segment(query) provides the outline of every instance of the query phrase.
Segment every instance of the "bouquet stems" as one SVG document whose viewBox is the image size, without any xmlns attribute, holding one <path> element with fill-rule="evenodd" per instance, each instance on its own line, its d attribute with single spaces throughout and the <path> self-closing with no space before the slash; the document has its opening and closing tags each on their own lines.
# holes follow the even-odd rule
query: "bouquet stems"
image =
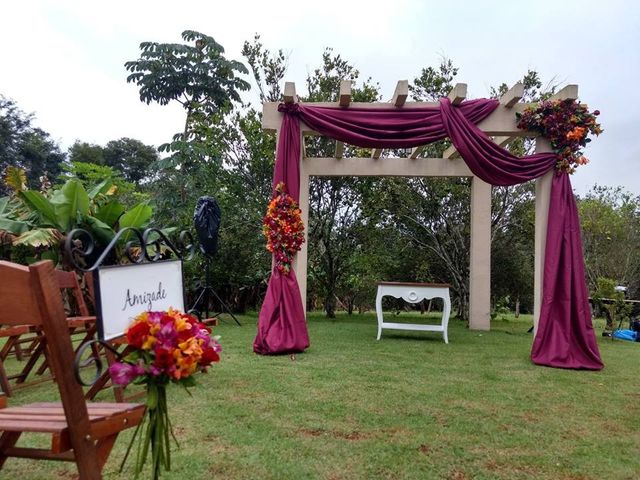
<svg viewBox="0 0 640 480">
<path fill-rule="evenodd" d="M 120 470 L 123 468 L 134 442 L 138 438 L 138 443 L 136 451 L 136 459 L 134 471 L 134 479 L 138 479 L 149 456 L 149 450 L 151 454 L 151 480 L 158 480 L 162 471 L 170 471 L 171 467 L 170 450 L 170 436 L 177 443 L 169 418 L 166 395 L 166 383 L 148 382 L 147 387 L 147 408 L 142 422 L 138 425 L 122 463 Z M 137 437 L 142 430 L 144 434 Z"/>
</svg>

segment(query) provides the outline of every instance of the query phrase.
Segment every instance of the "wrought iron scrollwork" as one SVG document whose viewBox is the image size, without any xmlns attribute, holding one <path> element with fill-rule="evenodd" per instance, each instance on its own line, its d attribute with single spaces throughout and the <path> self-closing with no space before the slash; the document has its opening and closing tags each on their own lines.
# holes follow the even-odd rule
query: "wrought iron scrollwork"
<svg viewBox="0 0 640 480">
<path fill-rule="evenodd" d="M 187 261 L 192 259 L 195 253 L 195 245 L 191 233 L 183 230 L 175 243 L 161 230 L 157 228 L 149 228 L 143 231 L 130 227 L 120 229 L 95 260 L 91 260 L 96 254 L 96 241 L 90 233 L 83 229 L 74 229 L 67 236 L 65 242 L 65 253 L 76 270 L 87 272 L 94 271 L 104 263 L 107 258 L 115 252 L 117 247 L 124 242 L 124 255 L 131 263 L 138 264 L 158 261 L 165 258 L 165 253 L 169 251 L 181 259 Z"/>
<path fill-rule="evenodd" d="M 94 385 L 105 373 L 104 363 L 100 355 L 100 347 L 108 350 L 114 355 L 117 360 L 121 359 L 120 353 L 107 342 L 101 340 L 95 339 L 83 343 L 77 351 L 74 360 L 74 375 L 77 382 L 84 386 L 90 387 Z M 81 370 L 93 364 L 95 365 L 95 375 L 88 382 L 83 379 L 81 374 Z M 92 355 L 83 359 L 84 353 L 90 349 Z"/>
</svg>

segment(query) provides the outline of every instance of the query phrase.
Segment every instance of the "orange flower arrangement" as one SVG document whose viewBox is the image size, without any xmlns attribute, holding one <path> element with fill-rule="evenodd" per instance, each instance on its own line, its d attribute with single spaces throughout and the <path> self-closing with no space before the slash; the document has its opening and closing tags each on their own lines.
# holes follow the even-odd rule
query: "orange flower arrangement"
<svg viewBox="0 0 640 480">
<path fill-rule="evenodd" d="M 276 267 L 281 273 L 286 275 L 290 271 L 293 258 L 304 242 L 304 225 L 301 218 L 301 212 L 296 201 L 288 194 L 284 182 L 279 182 L 276 187 L 276 192 L 268 207 L 267 212 L 263 220 L 263 233 L 268 241 L 266 247 L 269 252 L 273 253 Z"/>
<path fill-rule="evenodd" d="M 140 434 L 134 476 L 136 480 L 142 471 L 150 449 L 152 463 L 151 476 L 154 480 L 158 478 L 162 468 L 170 471 L 170 434 L 174 438 L 168 414 L 166 388 L 169 383 L 175 383 L 187 388 L 195 385 L 194 373 L 205 370 L 215 362 L 219 361 L 221 348 L 217 337 L 212 337 L 210 329 L 191 315 L 173 309 L 166 311 L 144 312 L 136 316 L 126 331 L 127 344 L 132 351 L 121 360 L 112 364 L 109 369 L 113 384 L 126 385 L 132 382 L 146 385 L 147 393 L 147 408 L 143 422 L 138 425 L 121 466 L 122 469 L 136 438 Z"/>
<path fill-rule="evenodd" d="M 573 100 L 556 100 L 554 101 L 544 101 L 532 107 L 527 108 L 522 114 L 516 114 L 519 121 L 518 128 L 537 132 L 549 139 L 553 148 L 558 155 L 556 167 L 559 171 L 573 173 L 578 165 L 586 165 L 589 161 L 582 153 L 582 149 L 592 140 L 587 136 L 590 134 L 598 136 L 603 131 L 596 118 L 600 113 L 599 111 L 589 112 L 588 107 Z"/>
</svg>

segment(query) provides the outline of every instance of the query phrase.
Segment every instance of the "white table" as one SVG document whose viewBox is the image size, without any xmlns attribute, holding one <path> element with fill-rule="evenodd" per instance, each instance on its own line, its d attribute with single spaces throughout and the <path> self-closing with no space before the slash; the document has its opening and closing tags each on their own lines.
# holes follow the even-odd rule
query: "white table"
<svg viewBox="0 0 640 480">
<path fill-rule="evenodd" d="M 376 310 L 378 322 L 378 331 L 377 340 L 380 340 L 383 328 L 389 329 L 423 331 L 442 332 L 443 336 L 444 342 L 448 344 L 447 330 L 451 307 L 449 291 L 450 285 L 446 284 L 422 283 L 382 282 L 378 284 L 376 303 Z M 430 325 L 384 322 L 382 307 L 382 298 L 385 296 L 392 296 L 396 298 L 401 298 L 410 303 L 417 303 L 425 299 L 442 298 L 444 304 L 442 317 L 440 325 Z"/>
</svg>

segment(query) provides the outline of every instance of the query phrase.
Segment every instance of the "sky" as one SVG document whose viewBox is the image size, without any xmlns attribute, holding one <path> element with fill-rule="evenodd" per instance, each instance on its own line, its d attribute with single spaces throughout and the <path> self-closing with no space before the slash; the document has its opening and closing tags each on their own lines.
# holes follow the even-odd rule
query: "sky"
<svg viewBox="0 0 640 480">
<path fill-rule="evenodd" d="M 545 82 L 579 85 L 580 101 L 601 112 L 600 120 L 605 132 L 591 143 L 585 152 L 592 162 L 572 176 L 575 192 L 583 195 L 595 184 L 622 187 L 636 195 L 640 194 L 640 90 L 635 84 L 640 76 L 640 2 L 611 0 L 464 1 L 399 0 L 387 1 L 326 0 L 318 1 L 176 1 L 154 0 L 96 2 L 71 0 L 4 2 L 0 32 L 0 94 L 15 100 L 23 111 L 35 113 L 35 124 L 46 131 L 65 149 L 78 140 L 105 145 L 108 141 L 128 136 L 158 147 L 183 128 L 184 114 L 179 106 L 147 105 L 140 102 L 136 85 L 126 83 L 125 61 L 137 59 L 142 41 L 179 42 L 182 30 L 196 30 L 211 36 L 224 46 L 228 58 L 241 60 L 242 43 L 259 33 L 264 46 L 273 51 L 281 49 L 288 55 L 287 81 L 295 81 L 299 93 L 304 91 L 306 75 L 320 65 L 323 49 L 330 47 L 357 67 L 363 78 L 371 77 L 380 84 L 384 98 L 391 97 L 398 79 L 414 79 L 425 66 L 437 66 L 443 56 L 449 58 L 460 68 L 456 81 L 468 84 L 468 98 L 488 97 L 491 86 L 516 83 L 530 68 L 538 71 Z"/>
</svg>

